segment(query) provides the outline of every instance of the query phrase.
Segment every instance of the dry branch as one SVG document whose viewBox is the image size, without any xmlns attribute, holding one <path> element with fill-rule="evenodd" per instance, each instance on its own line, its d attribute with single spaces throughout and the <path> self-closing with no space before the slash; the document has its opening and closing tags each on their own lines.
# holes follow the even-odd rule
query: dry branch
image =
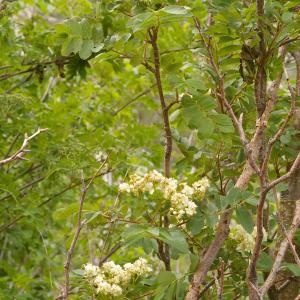
<svg viewBox="0 0 300 300">
<path fill-rule="evenodd" d="M 25 153 L 29 152 L 29 150 L 27 148 L 28 145 L 30 140 L 32 139 L 42 132 L 44 132 L 48 130 L 48 128 L 41 129 L 39 128 L 35 133 L 30 136 L 29 137 L 26 133 L 25 135 L 23 143 L 19 150 L 14 154 L 11 156 L 0 161 L 0 166 L 11 162 L 15 160 L 20 160 L 18 159 L 25 160 L 25 158 L 23 157 Z"/>
</svg>

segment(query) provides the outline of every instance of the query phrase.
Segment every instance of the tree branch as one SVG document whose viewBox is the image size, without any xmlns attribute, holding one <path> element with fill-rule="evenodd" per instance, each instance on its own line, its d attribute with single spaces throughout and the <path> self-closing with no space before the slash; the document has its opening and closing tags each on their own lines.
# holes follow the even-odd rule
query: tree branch
<svg viewBox="0 0 300 300">
<path fill-rule="evenodd" d="M 156 83 L 152 85 L 151 84 L 150 88 L 145 89 L 144 91 L 138 94 L 129 101 L 119 108 L 111 113 L 113 117 L 114 116 L 115 116 L 128 106 L 137 100 L 141 97 L 144 96 L 150 92 L 152 88 L 156 86 Z"/>
<path fill-rule="evenodd" d="M 35 133 L 30 136 L 29 136 L 26 134 L 22 145 L 18 151 L 16 153 L 11 156 L 0 161 L 0 166 L 11 162 L 15 160 L 24 159 L 22 160 L 26 159 L 22 156 L 27 152 L 29 152 L 30 151 L 26 149 L 30 140 L 37 136 L 39 134 L 48 130 L 48 128 L 41 129 L 39 128 Z"/>
<path fill-rule="evenodd" d="M 259 289 L 261 296 L 264 296 L 272 285 L 273 285 L 274 281 L 279 270 L 289 244 L 289 240 L 292 240 L 296 232 L 296 231 L 300 224 L 300 201 L 299 199 L 296 203 L 296 208 L 292 224 L 286 237 L 281 243 L 276 257 L 271 271 L 268 276 L 262 287 Z"/>
<path fill-rule="evenodd" d="M 299 152 L 290 169 L 286 174 L 277 179 L 276 179 L 269 184 L 268 185 L 266 188 L 266 191 L 268 191 L 280 183 L 290 178 L 300 165 L 300 152 Z"/>
<path fill-rule="evenodd" d="M 63 299 L 68 300 L 69 290 L 69 276 L 71 260 L 81 231 L 86 222 L 87 221 L 82 221 L 82 216 L 83 204 L 90 186 L 96 177 L 99 172 L 105 165 L 108 159 L 109 154 L 86 185 L 82 174 L 82 194 L 80 200 L 78 213 L 77 220 L 77 225 L 75 233 L 69 249 L 67 252 L 67 257 L 64 265 L 64 269 L 65 281 L 62 294 L 63 294 Z"/>
</svg>

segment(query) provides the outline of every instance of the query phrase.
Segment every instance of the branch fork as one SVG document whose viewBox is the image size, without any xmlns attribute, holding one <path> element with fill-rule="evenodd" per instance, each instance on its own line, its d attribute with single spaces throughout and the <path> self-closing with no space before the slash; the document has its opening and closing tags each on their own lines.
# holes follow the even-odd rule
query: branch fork
<svg viewBox="0 0 300 300">
<path fill-rule="evenodd" d="M 31 140 L 39 134 L 48 130 L 48 128 L 39 128 L 35 133 L 30 136 L 29 137 L 27 133 L 25 133 L 24 138 L 24 140 L 21 147 L 20 148 L 16 153 L 11 156 L 0 161 L 0 166 L 11 162 L 15 160 L 29 160 L 25 158 L 24 159 L 24 155 L 29 152 L 31 151 L 27 149 L 27 147 L 30 141 Z"/>
</svg>

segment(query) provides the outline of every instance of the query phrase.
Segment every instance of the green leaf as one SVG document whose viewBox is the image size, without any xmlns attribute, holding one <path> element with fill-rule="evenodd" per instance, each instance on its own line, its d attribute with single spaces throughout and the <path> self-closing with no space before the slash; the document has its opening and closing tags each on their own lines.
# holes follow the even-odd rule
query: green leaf
<svg viewBox="0 0 300 300">
<path fill-rule="evenodd" d="M 211 119 L 212 118 L 214 122 L 217 126 L 219 130 L 223 133 L 233 133 L 234 131 L 234 127 L 233 127 L 231 119 L 226 115 L 224 114 L 216 114 L 218 113 L 210 115 Z"/>
<path fill-rule="evenodd" d="M 219 55 L 224 55 L 224 56 L 229 54 L 233 54 L 241 51 L 241 46 L 239 45 L 232 45 L 228 46 L 221 48 L 218 52 Z"/>
<path fill-rule="evenodd" d="M 97 53 L 98 52 L 104 48 L 104 43 L 99 43 L 101 44 L 97 44 L 93 46 L 92 51 L 93 53 Z"/>
<path fill-rule="evenodd" d="M 189 251 L 188 244 L 185 238 L 185 236 L 182 232 L 178 230 L 161 228 L 160 231 L 160 239 L 162 240 L 171 246 L 179 252 L 182 253 L 188 253 Z"/>
<path fill-rule="evenodd" d="M 244 207 L 238 207 L 236 211 L 237 222 L 243 226 L 243 227 L 247 232 L 251 234 L 253 232 L 254 224 L 251 214 L 248 209 L 247 209 Z"/>
<path fill-rule="evenodd" d="M 68 217 L 73 215 L 77 213 L 78 213 L 78 209 L 79 207 L 78 203 L 73 203 L 66 205 L 62 208 L 57 208 L 53 213 L 53 218 L 57 220 L 64 220 L 68 218 Z"/>
<path fill-rule="evenodd" d="M 188 287 L 188 283 L 183 280 L 185 279 L 179 279 L 177 282 L 176 295 L 176 299 L 183 299 L 185 294 L 186 294 Z"/>
<path fill-rule="evenodd" d="M 92 33 L 93 29 L 92 24 L 90 24 L 88 20 L 84 18 L 83 18 L 80 23 L 80 24 L 82 28 L 82 35 L 83 39 L 84 39 L 88 40 L 92 38 Z"/>
<path fill-rule="evenodd" d="M 81 48 L 82 46 L 82 42 L 83 42 L 81 38 L 77 37 L 72 37 L 74 38 L 68 39 L 63 43 L 61 52 L 63 56 L 67 56 L 71 54 L 72 53 L 76 54 Z"/>
<path fill-rule="evenodd" d="M 194 98 L 197 103 L 201 108 L 202 109 L 206 111 L 209 111 L 216 108 L 217 106 L 216 100 L 211 96 L 209 95 L 203 95 L 199 94 L 199 95 L 194 96 Z"/>
<path fill-rule="evenodd" d="M 72 19 L 71 19 L 67 21 L 66 22 L 65 24 L 67 25 L 68 31 L 71 36 L 80 37 L 82 37 L 82 29 L 81 24 L 79 24 L 76 20 Z"/>
<path fill-rule="evenodd" d="M 85 40 L 84 39 L 83 44 L 79 52 L 79 55 L 81 59 L 85 60 L 91 56 L 93 47 L 94 47 L 94 44 L 92 40 Z"/>
<path fill-rule="evenodd" d="M 196 211 L 198 212 L 188 221 L 187 225 L 187 229 L 192 232 L 193 235 L 196 235 L 200 233 L 203 228 L 204 223 L 204 219 L 201 212 L 200 211 Z"/>
<path fill-rule="evenodd" d="M 162 271 L 157 275 L 156 282 L 157 287 L 154 292 L 155 297 L 154 299 L 158 300 L 162 299 L 171 300 L 175 298 L 172 298 L 174 293 L 175 293 L 176 283 L 176 277 L 174 273 L 170 271 Z"/>
<path fill-rule="evenodd" d="M 201 137 L 204 136 L 209 137 L 213 132 L 215 127 L 213 121 L 208 117 L 204 111 L 204 106 L 206 106 L 206 110 L 208 107 L 212 107 L 212 103 L 207 96 L 203 101 L 199 98 L 194 98 L 186 95 L 182 97 L 183 114 L 188 123 L 189 127 L 193 129 L 198 129 L 198 132 Z M 202 103 L 203 109 L 201 106 Z"/>
<path fill-rule="evenodd" d="M 258 269 L 260 269 L 264 271 L 270 271 L 272 268 L 273 263 L 272 259 L 267 253 L 263 252 L 262 251 L 258 260 L 257 265 Z"/>
<path fill-rule="evenodd" d="M 130 20 L 127 25 L 127 26 L 132 28 L 134 32 L 144 29 L 148 28 L 155 25 L 157 23 L 157 19 L 153 12 L 146 12 L 137 15 Z"/>
<path fill-rule="evenodd" d="M 286 263 L 284 264 L 286 268 L 287 267 L 295 276 L 300 277 L 300 267 L 299 269 L 298 265 L 290 263 Z"/>
<path fill-rule="evenodd" d="M 189 8 L 185 6 L 169 5 L 171 6 L 167 6 L 159 10 L 169 14 L 180 15 L 190 15 L 189 12 Z"/>
<path fill-rule="evenodd" d="M 176 280 L 176 277 L 174 273 L 170 271 L 163 271 L 159 273 L 156 280 L 157 280 L 158 285 L 164 286 L 168 286 L 169 285 Z"/>
<path fill-rule="evenodd" d="M 199 80 L 193 79 L 187 79 L 186 82 L 187 86 L 190 90 L 194 92 L 195 91 L 200 90 L 204 91 L 202 90 L 207 90 L 207 88 L 199 78 Z"/>
<path fill-rule="evenodd" d="M 237 203 L 242 201 L 243 199 L 242 195 L 242 191 L 239 189 L 235 187 L 232 187 L 229 191 L 225 198 L 226 207 L 228 205 L 235 205 Z"/>
</svg>

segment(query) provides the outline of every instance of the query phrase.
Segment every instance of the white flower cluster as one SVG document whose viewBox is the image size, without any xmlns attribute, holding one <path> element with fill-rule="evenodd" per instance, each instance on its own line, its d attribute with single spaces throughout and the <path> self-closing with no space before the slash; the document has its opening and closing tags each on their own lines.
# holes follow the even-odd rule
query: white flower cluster
<svg viewBox="0 0 300 300">
<path fill-rule="evenodd" d="M 133 263 L 126 263 L 123 267 L 111 261 L 105 263 L 100 267 L 91 264 L 87 264 L 83 266 L 84 270 L 84 275 L 92 286 L 95 287 L 96 293 L 99 294 L 116 297 L 121 295 L 123 291 L 122 287 L 126 286 L 135 276 L 140 276 L 145 275 L 151 272 L 152 268 L 148 264 L 146 260 L 142 258 L 140 258 Z"/>
<path fill-rule="evenodd" d="M 238 224 L 233 221 L 230 226 L 230 236 L 229 234 L 230 239 L 234 240 L 238 242 L 237 248 L 236 249 L 240 252 L 244 253 L 245 252 L 252 252 L 256 237 L 257 230 L 256 225 L 253 229 L 252 233 L 250 234 L 239 224 Z M 264 229 L 264 241 L 266 237 L 266 233 Z"/>
<path fill-rule="evenodd" d="M 147 192 L 153 194 L 155 190 L 159 190 L 163 193 L 163 197 L 171 202 L 170 212 L 177 217 L 178 220 L 181 220 L 184 215 L 193 216 L 196 212 L 196 204 L 189 198 L 196 197 L 201 200 L 204 196 L 207 189 L 209 185 L 208 179 L 204 178 L 194 183 L 190 186 L 186 183 L 181 183 L 179 184 L 177 180 L 173 178 L 166 178 L 160 173 L 155 170 L 148 173 L 143 176 L 134 175 L 130 176 L 129 183 L 123 183 L 119 185 L 119 191 L 124 192 L 137 194 L 140 192 Z"/>
<path fill-rule="evenodd" d="M 254 238 L 253 234 L 249 234 L 241 225 L 234 222 L 232 222 L 230 226 L 230 236 L 229 234 L 230 239 L 237 241 L 238 243 L 237 248 L 236 246 L 237 251 L 244 253 L 245 252 L 251 252 L 255 241 L 255 236 Z"/>
</svg>

